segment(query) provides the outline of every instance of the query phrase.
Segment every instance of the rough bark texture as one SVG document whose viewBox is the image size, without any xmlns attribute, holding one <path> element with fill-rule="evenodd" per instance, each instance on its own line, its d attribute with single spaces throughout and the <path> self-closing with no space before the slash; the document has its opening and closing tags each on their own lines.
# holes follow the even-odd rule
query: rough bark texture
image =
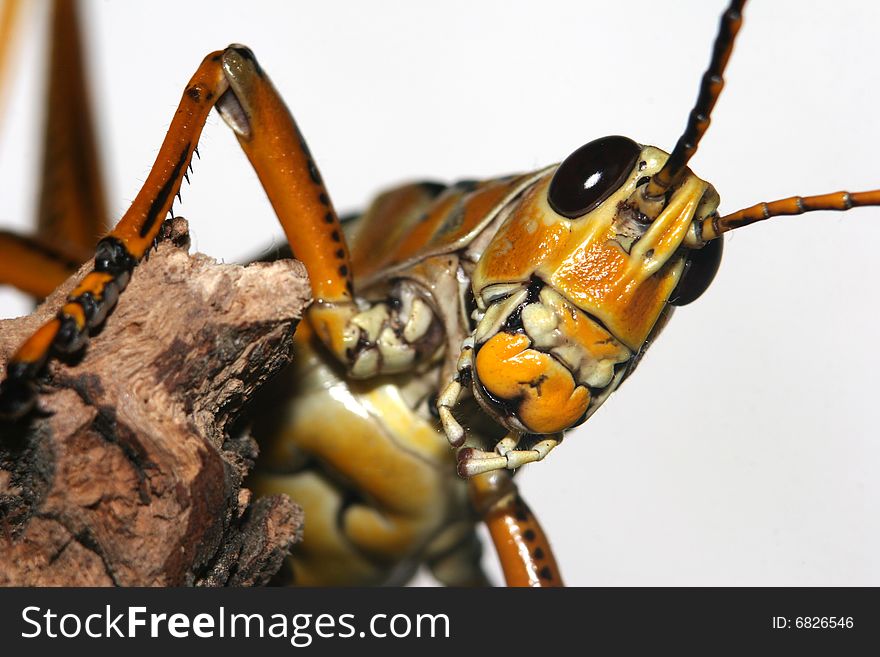
<svg viewBox="0 0 880 657">
<path fill-rule="evenodd" d="M 38 408 L 26 422 L 0 424 L 0 585 L 245 585 L 265 583 L 276 571 L 300 532 L 301 512 L 287 497 L 253 499 L 241 483 L 257 451 L 250 438 L 230 438 L 226 430 L 243 405 L 263 382 L 290 360 L 291 337 L 310 292 L 302 264 L 290 260 L 247 266 L 221 265 L 202 255 L 188 256 L 186 222 L 177 218 L 165 224 L 165 240 L 137 269 L 119 304 L 78 360 L 49 364 Z M 87 265 L 30 316 L 0 322 L 0 374 L 7 358 L 26 336 L 54 314 L 73 285 L 91 265 Z"/>
</svg>

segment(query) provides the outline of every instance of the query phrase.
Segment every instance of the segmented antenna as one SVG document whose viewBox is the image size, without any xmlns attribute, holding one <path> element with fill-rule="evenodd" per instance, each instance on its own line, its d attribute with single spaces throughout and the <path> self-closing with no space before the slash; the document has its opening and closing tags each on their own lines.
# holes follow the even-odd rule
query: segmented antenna
<svg viewBox="0 0 880 657">
<path fill-rule="evenodd" d="M 718 33 L 714 45 L 712 59 L 702 79 L 698 98 L 689 116 L 687 125 L 664 166 L 643 188 L 643 197 L 647 200 L 656 200 L 663 196 L 670 187 L 677 183 L 690 159 L 695 153 L 699 143 L 709 126 L 711 112 L 724 86 L 723 73 L 733 48 L 735 38 L 742 23 L 742 10 L 747 0 L 733 0 L 722 16 Z"/>
<path fill-rule="evenodd" d="M 703 221 L 701 239 L 711 240 L 728 231 L 777 216 L 796 215 L 819 210 L 846 211 L 855 207 L 880 205 L 880 190 L 849 193 L 844 191 L 806 197 L 794 196 L 770 202 L 763 202 L 724 216 L 710 216 Z"/>
</svg>

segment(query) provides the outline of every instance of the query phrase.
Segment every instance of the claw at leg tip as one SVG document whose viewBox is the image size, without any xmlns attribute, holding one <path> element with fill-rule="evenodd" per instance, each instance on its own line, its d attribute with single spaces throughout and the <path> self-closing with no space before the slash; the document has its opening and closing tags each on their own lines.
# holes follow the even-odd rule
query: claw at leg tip
<svg viewBox="0 0 880 657">
<path fill-rule="evenodd" d="M 490 453 L 481 451 L 470 447 L 461 447 L 456 454 L 457 464 L 457 472 L 461 478 L 469 478 L 482 473 L 489 472 L 494 470 L 505 469 L 507 462 L 505 457 Z"/>
</svg>

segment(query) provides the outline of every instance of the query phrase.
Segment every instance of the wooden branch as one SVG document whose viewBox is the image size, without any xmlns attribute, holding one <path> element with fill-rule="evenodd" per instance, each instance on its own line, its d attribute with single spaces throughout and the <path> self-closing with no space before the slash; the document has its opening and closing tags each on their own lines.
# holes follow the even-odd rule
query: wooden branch
<svg viewBox="0 0 880 657">
<path fill-rule="evenodd" d="M 264 583 L 275 573 L 300 532 L 301 510 L 284 496 L 254 500 L 241 483 L 257 452 L 250 437 L 230 438 L 226 430 L 256 389 L 289 361 L 292 335 L 310 293 L 303 265 L 289 260 L 247 266 L 221 265 L 200 254 L 190 256 L 186 222 L 179 218 L 166 222 L 158 249 L 136 269 L 116 308 L 77 361 L 49 364 L 37 412 L 25 422 L 0 424 L 0 585 L 248 585 Z M 0 322 L 0 373 L 5 372 L 5 361 L 23 339 L 56 312 L 73 285 L 91 267 L 89 263 L 30 316 Z"/>
</svg>

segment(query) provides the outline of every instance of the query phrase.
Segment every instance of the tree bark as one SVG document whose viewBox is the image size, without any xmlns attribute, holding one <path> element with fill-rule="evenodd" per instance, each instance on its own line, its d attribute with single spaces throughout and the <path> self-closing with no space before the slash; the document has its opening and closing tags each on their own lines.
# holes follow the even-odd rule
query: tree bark
<svg viewBox="0 0 880 657">
<path fill-rule="evenodd" d="M 48 364 L 36 411 L 20 422 L 0 424 L 0 585 L 251 585 L 265 583 L 276 571 L 300 533 L 301 510 L 283 495 L 255 500 L 241 484 L 256 455 L 255 443 L 230 431 L 241 409 L 261 385 L 290 360 L 292 334 L 309 299 L 309 284 L 302 264 L 288 260 L 242 266 L 218 264 L 202 254 L 188 255 L 189 239 L 184 219 L 166 221 L 158 248 L 135 271 L 116 308 L 78 358 Z M 5 361 L 28 335 L 53 316 L 77 280 L 92 267 L 88 263 L 29 316 L 0 322 L 0 373 L 5 372 Z"/>
</svg>

